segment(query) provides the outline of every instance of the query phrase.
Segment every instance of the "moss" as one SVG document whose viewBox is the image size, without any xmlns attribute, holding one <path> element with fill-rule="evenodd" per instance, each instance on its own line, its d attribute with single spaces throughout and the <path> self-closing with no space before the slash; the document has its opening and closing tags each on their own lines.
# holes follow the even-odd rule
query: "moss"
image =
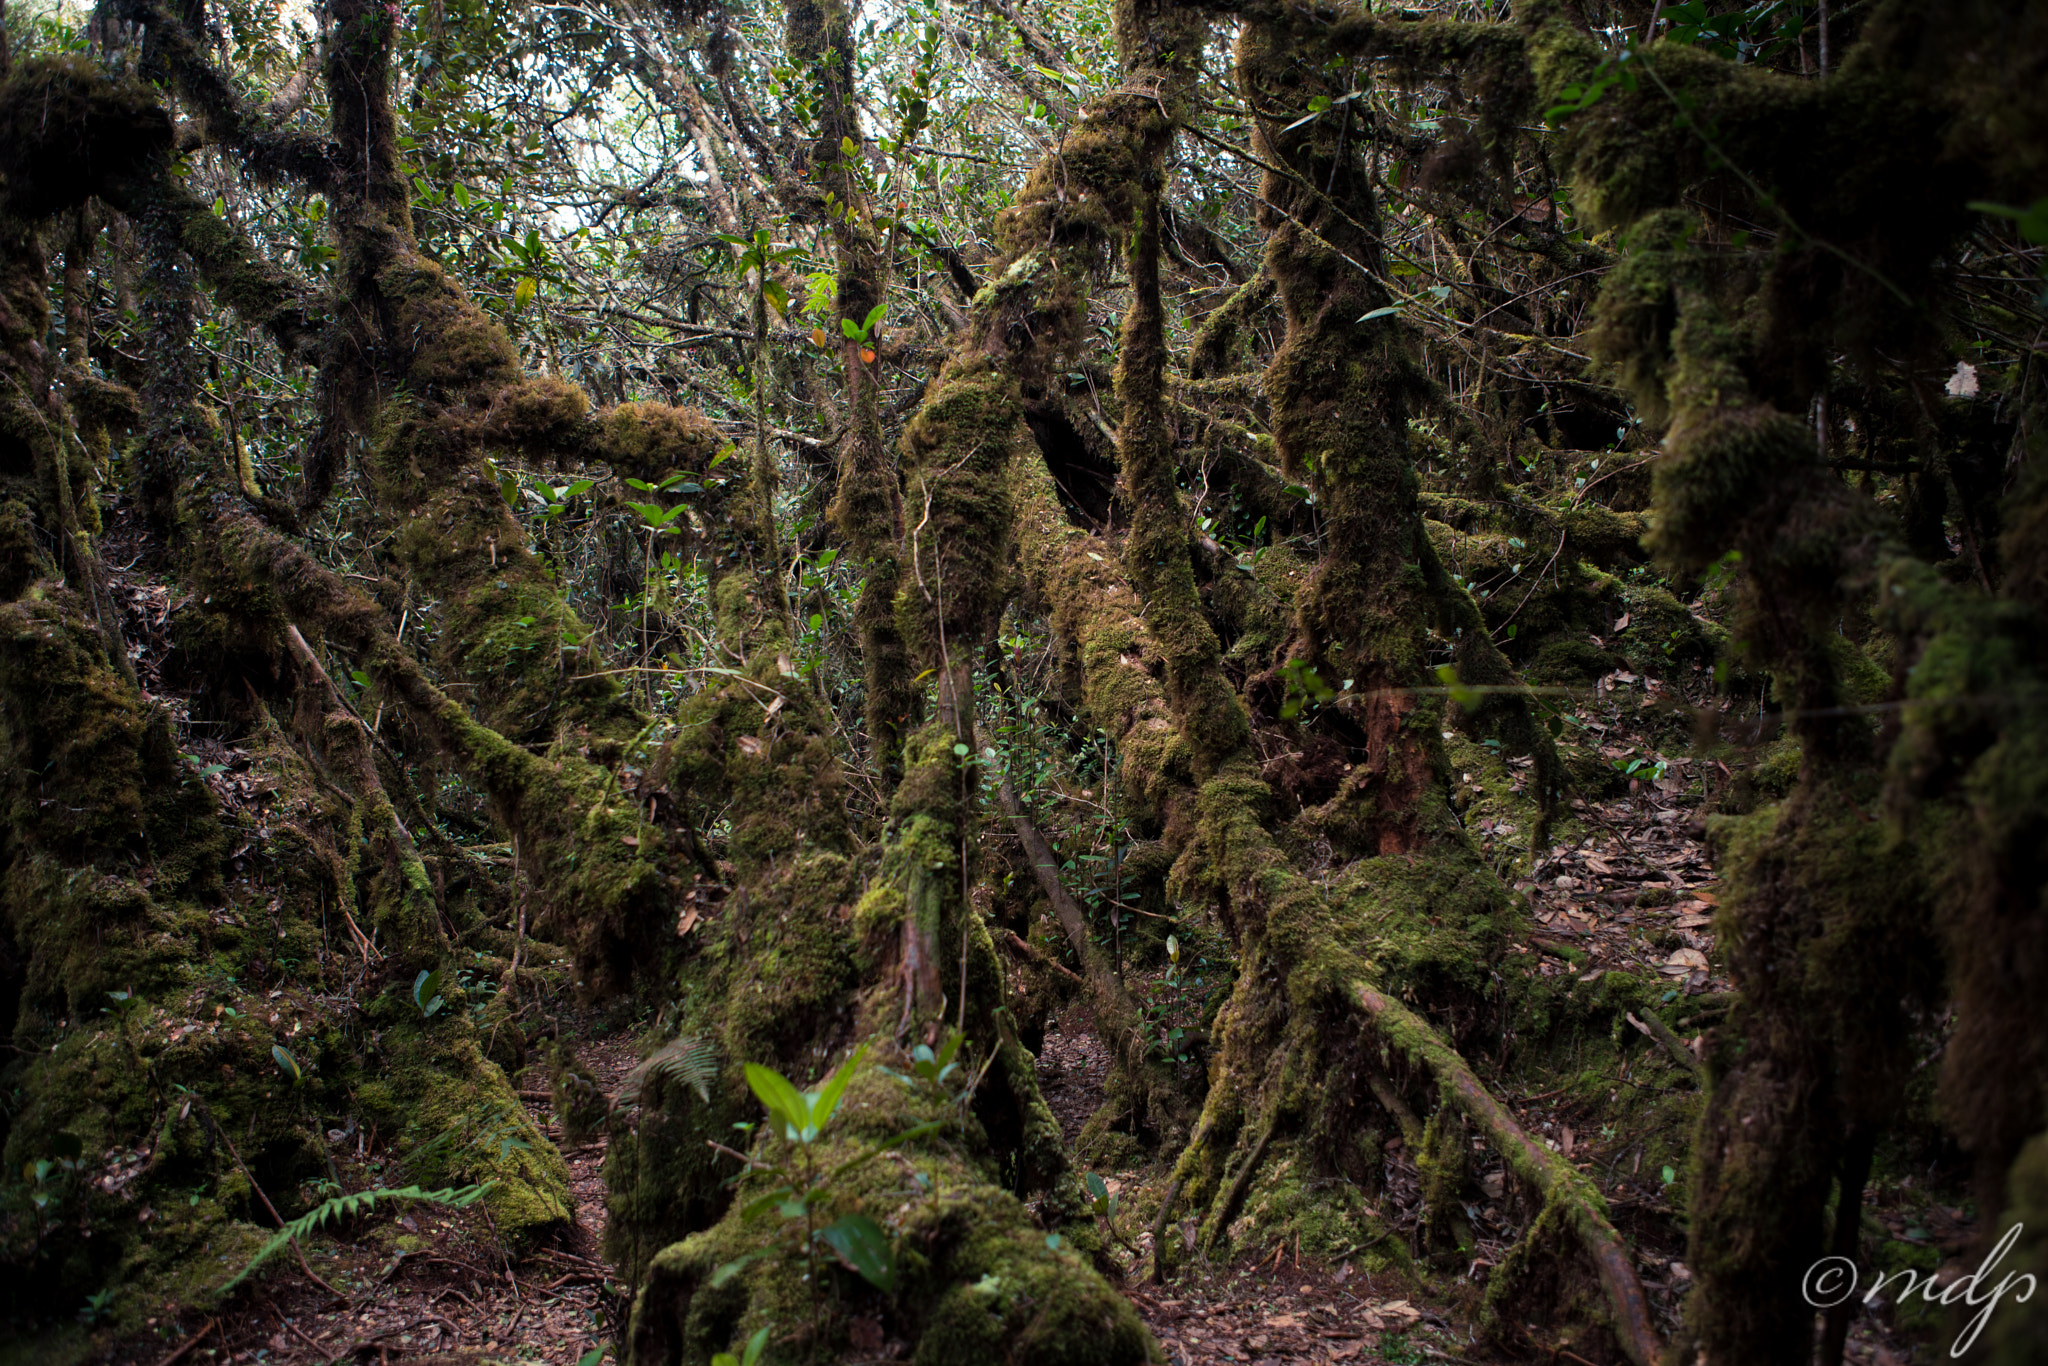
<svg viewBox="0 0 2048 1366">
<path fill-rule="evenodd" d="M 883 1293 L 828 1265 L 814 1295 L 801 1284 L 802 1259 L 785 1253 L 755 1260 L 722 1286 L 709 1284 L 715 1267 L 761 1248 L 775 1221 L 747 1224 L 736 1211 L 656 1256 L 635 1303 L 629 1341 L 634 1362 L 703 1361 L 716 1351 L 735 1350 L 759 1326 L 775 1330 L 770 1360 L 845 1350 L 848 1320 L 857 1314 L 879 1320 L 886 1333 L 913 1341 L 912 1361 L 950 1363 L 987 1357 L 1019 1363 L 1146 1363 L 1160 1358 L 1129 1304 L 1110 1290 L 1079 1251 L 1052 1248 L 1018 1199 L 989 1185 L 989 1171 L 970 1157 L 985 1140 L 971 1120 L 947 1142 L 935 1136 L 901 1149 L 921 1179 L 907 1199 L 900 1171 L 888 1161 L 857 1165 L 831 1186 L 819 1215 L 865 1212 L 884 1226 L 892 1241 L 897 1271 L 894 1290 Z M 820 1145 L 819 1164 L 829 1167 L 928 1118 L 945 1118 L 950 1105 L 927 1087 L 911 1088 L 867 1065 L 850 1084 L 839 1120 Z M 742 1181 L 743 1201 L 761 1185 L 761 1177 Z"/>
<path fill-rule="evenodd" d="M 1509 930 L 1511 895 L 1492 873 L 1473 860 L 1468 849 L 1435 858 L 1401 855 L 1359 860 L 1335 879 L 1329 895 L 1349 924 L 1373 980 L 1384 990 L 1411 1002 L 1451 1003 L 1477 1000 L 1484 991 L 1490 962 L 1499 954 Z"/>
<path fill-rule="evenodd" d="M 1387 1226 L 1359 1186 L 1342 1176 L 1316 1175 L 1317 1166 L 1308 1153 L 1290 1145 L 1276 1150 L 1260 1168 L 1244 1197 L 1241 1212 L 1226 1230 L 1231 1250 L 1250 1257 L 1282 1240 L 1300 1254 L 1334 1265 L 1352 1257 L 1363 1272 L 1406 1271 L 1412 1266 L 1404 1237 Z"/>
<path fill-rule="evenodd" d="M 1907 1015 L 1895 1002 L 1929 999 L 1938 986 L 1936 950 L 1916 909 L 1921 895 L 1914 851 L 1861 812 L 1873 788 L 1814 771 L 1785 805 L 1714 827 L 1727 885 L 1716 936 L 1728 948 L 1730 975 L 1747 993 L 1727 1032 L 1714 1035 L 1708 1064 L 1715 1084 L 1700 1126 L 1692 1171 L 1693 1265 L 1703 1295 L 1718 1308 L 1705 1326 L 1711 1340 L 1769 1354 L 1782 1333 L 1809 1321 L 1808 1306 L 1776 1286 L 1776 1276 L 1795 1275 L 1821 1253 L 1822 1211 L 1844 1127 L 1854 1116 L 1869 1124 L 1895 1107 L 1909 1061 Z"/>
<path fill-rule="evenodd" d="M 115 80 L 96 62 L 82 55 L 27 59 L 0 87 L 0 173 L 5 175 L 7 211 L 26 219 L 39 219 L 84 202 L 94 194 L 126 188 L 126 182 L 165 165 L 171 145 L 171 119 L 152 91 L 140 82 Z"/>
</svg>

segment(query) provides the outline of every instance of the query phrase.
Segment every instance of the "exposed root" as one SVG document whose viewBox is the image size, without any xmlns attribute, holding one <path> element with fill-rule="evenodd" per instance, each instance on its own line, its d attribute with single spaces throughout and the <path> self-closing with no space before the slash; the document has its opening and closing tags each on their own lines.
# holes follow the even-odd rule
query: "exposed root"
<svg viewBox="0 0 2048 1366">
<path fill-rule="evenodd" d="M 1412 1063 L 1435 1076 L 1444 1104 L 1457 1107 L 1505 1157 L 1514 1173 L 1541 1193 L 1547 1204 L 1564 1208 L 1573 1233 L 1594 1263 L 1615 1320 L 1611 1326 L 1620 1345 L 1637 1366 L 1655 1366 L 1663 1347 L 1650 1319 L 1648 1302 L 1627 1248 L 1608 1219 L 1602 1198 L 1568 1161 L 1529 1135 L 1483 1086 L 1457 1051 L 1444 1043 L 1426 1021 L 1386 995 L 1362 983 L 1356 986 L 1357 1001 L 1384 1037 Z"/>
</svg>

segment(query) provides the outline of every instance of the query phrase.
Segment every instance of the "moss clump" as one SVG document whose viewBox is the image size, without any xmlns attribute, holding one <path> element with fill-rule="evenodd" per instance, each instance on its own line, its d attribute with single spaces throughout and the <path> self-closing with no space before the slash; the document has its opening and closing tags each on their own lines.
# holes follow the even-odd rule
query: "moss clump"
<svg viewBox="0 0 2048 1366">
<path fill-rule="evenodd" d="M 920 1178 L 907 1193 L 900 1172 L 888 1161 L 857 1165 L 832 1185 L 819 1212 L 822 1222 L 856 1211 L 879 1221 L 892 1241 L 896 1271 L 894 1289 L 884 1293 L 826 1261 L 813 1289 L 802 1284 L 803 1258 L 787 1251 L 753 1261 L 721 1286 L 710 1284 L 715 1268 L 759 1249 L 774 1230 L 769 1223 L 749 1223 L 732 1210 L 714 1227 L 667 1248 L 655 1257 L 635 1304 L 629 1339 L 631 1360 L 643 1363 L 695 1361 L 738 1347 L 759 1326 L 774 1330 L 770 1359 L 837 1354 L 849 1346 L 847 1323 L 857 1315 L 879 1321 L 886 1333 L 913 1341 L 911 1360 L 941 1366 L 989 1358 L 1063 1366 L 1133 1366 L 1158 1360 L 1156 1349 L 1129 1304 L 1109 1288 L 1079 1251 L 1053 1247 L 1018 1199 L 990 1184 L 993 1173 L 973 1154 L 985 1152 L 986 1136 L 928 1087 L 913 1089 L 866 1064 L 854 1080 L 816 1160 L 827 1169 L 928 1119 L 952 1123 L 949 1140 L 924 1139 L 901 1150 Z M 763 1178 L 752 1175 L 741 1180 L 740 1204 L 756 1194 Z"/>
<path fill-rule="evenodd" d="M 1404 1237 L 1387 1227 L 1360 1187 L 1341 1175 L 1314 1175 L 1317 1165 L 1298 1145 L 1272 1150 L 1246 1192 L 1240 1212 L 1226 1230 L 1231 1249 L 1252 1257 L 1283 1240 L 1291 1251 L 1334 1265 L 1354 1256 L 1361 1271 L 1410 1270 L 1412 1263 Z"/>
<path fill-rule="evenodd" d="M 141 83 L 114 80 L 92 59 L 77 55 L 36 58 L 22 63 L 0 87 L 0 175 L 5 177 L 5 210 L 24 219 L 42 219 L 102 192 L 127 190 L 129 181 L 165 165 L 171 144 L 170 118 L 154 92 Z"/>
</svg>

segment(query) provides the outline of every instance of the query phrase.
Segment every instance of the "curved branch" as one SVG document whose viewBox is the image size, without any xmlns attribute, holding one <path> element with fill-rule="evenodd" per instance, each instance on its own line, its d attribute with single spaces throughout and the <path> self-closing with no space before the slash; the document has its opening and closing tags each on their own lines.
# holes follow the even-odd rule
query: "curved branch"
<svg viewBox="0 0 2048 1366">
<path fill-rule="evenodd" d="M 179 89 L 199 109 L 207 139 L 230 147 L 242 154 L 245 169 L 261 181 L 295 180 L 325 191 L 337 184 L 340 152 L 335 144 L 324 138 L 280 128 L 277 119 L 248 107 L 177 15 L 153 0 L 123 0 L 119 7 L 122 18 L 147 28 L 149 54 L 164 67 Z"/>
<path fill-rule="evenodd" d="M 1096 1025 L 1153 1107 L 1166 1116 L 1174 1128 L 1186 1129 L 1186 1101 L 1168 1072 L 1151 1059 L 1141 1013 L 1089 935 L 1083 911 L 1058 878 L 1057 862 L 1047 842 L 1020 806 L 1007 772 L 999 790 L 999 804 L 1027 853 L 1034 875 L 1081 962 L 1095 1011 Z"/>
<path fill-rule="evenodd" d="M 1563 1210 L 1582 1247 L 1593 1261 L 1614 1316 L 1613 1331 L 1623 1350 L 1637 1366 L 1656 1366 L 1662 1347 L 1628 1249 L 1608 1218 L 1602 1198 L 1568 1162 L 1528 1134 L 1478 1080 L 1462 1057 L 1441 1039 L 1425 1020 L 1369 985 L 1355 984 L 1358 1002 L 1386 1040 L 1414 1064 L 1435 1076 L 1443 1101 L 1465 1114 L 1503 1155 L 1514 1173 Z"/>
</svg>

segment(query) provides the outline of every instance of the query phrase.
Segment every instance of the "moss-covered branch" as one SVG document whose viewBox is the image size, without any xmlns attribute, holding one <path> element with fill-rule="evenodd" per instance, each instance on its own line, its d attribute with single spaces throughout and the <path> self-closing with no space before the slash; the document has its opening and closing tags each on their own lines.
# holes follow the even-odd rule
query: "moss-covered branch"
<svg viewBox="0 0 2048 1366">
<path fill-rule="evenodd" d="M 1456 1108 L 1477 1126 L 1519 1179 L 1541 1194 L 1546 1205 L 1558 1206 L 1597 1270 L 1614 1317 L 1613 1332 L 1635 1366 L 1654 1366 L 1661 1358 L 1661 1341 L 1651 1321 L 1647 1299 L 1629 1251 L 1612 1224 L 1597 1189 L 1564 1158 L 1528 1134 L 1480 1082 L 1456 1050 L 1445 1044 L 1427 1022 L 1382 992 L 1362 983 L 1355 987 L 1358 1003 L 1383 1038 L 1412 1063 L 1435 1078 L 1444 1105 Z"/>
</svg>

